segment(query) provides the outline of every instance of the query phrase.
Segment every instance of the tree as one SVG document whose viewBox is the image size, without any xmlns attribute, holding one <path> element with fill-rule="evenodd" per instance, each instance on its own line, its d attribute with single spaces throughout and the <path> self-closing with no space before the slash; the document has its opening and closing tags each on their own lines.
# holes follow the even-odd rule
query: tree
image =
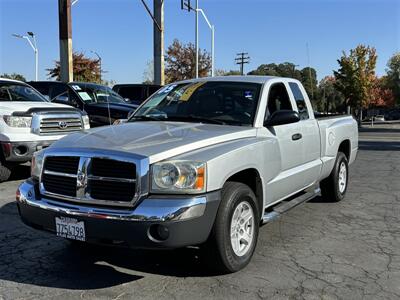
<svg viewBox="0 0 400 300">
<path fill-rule="evenodd" d="M 22 81 L 24 81 L 25 83 L 26 79 L 23 75 L 15 73 L 13 73 L 9 74 L 5 73 L 0 76 L 0 77 L 10 79 Z"/>
<path fill-rule="evenodd" d="M 336 80 L 335 85 L 338 90 L 344 95 L 347 105 L 358 110 L 358 118 L 360 123 L 362 116 L 362 109 L 369 106 L 370 97 L 369 97 L 375 78 L 375 69 L 377 57 L 375 48 L 362 45 L 358 45 L 355 49 L 351 49 L 348 56 L 344 51 L 342 56 L 338 61 L 340 68 L 336 71 L 333 72 Z"/>
<path fill-rule="evenodd" d="M 345 99 L 342 93 L 336 89 L 335 85 L 336 81 L 335 76 L 325 76 L 320 82 L 318 88 L 318 96 L 319 101 L 317 103 L 317 109 L 320 111 L 336 113 L 341 113 L 346 112 L 346 106 Z"/>
<path fill-rule="evenodd" d="M 394 96 L 398 105 L 400 105 L 400 52 L 397 52 L 390 58 L 387 64 L 387 87 L 391 89 Z"/>
<path fill-rule="evenodd" d="M 395 99 L 393 93 L 391 89 L 387 87 L 387 79 L 388 78 L 384 77 L 379 78 L 375 77 L 373 83 L 371 91 L 369 95 L 370 99 L 369 100 L 369 107 L 389 108 L 393 107 L 395 103 Z"/>
<path fill-rule="evenodd" d="M 272 76 L 287 77 L 296 79 L 302 82 L 310 98 L 314 103 L 317 98 L 317 74 L 315 69 L 310 67 L 306 67 L 301 70 L 296 69 L 296 65 L 292 63 L 288 62 L 277 64 L 273 63 L 260 65 L 257 69 L 249 72 L 248 75 L 263 75 Z"/>
<path fill-rule="evenodd" d="M 273 63 L 260 65 L 257 69 L 252 71 L 247 74 L 250 75 L 261 75 L 274 76 L 287 77 L 294 78 L 300 80 L 302 79 L 301 71 L 297 70 L 295 64 L 288 62 L 283 62 L 285 63 L 277 64 Z"/>
<path fill-rule="evenodd" d="M 310 67 L 304 67 L 300 72 L 301 76 L 300 80 L 302 83 L 311 101 L 315 102 L 318 98 L 318 89 L 317 85 L 318 83 L 317 78 L 317 74 L 315 69 Z"/>
<path fill-rule="evenodd" d="M 103 71 L 100 65 L 100 59 L 96 59 L 85 57 L 84 53 L 80 52 L 73 52 L 73 72 L 74 80 L 78 81 L 87 82 L 94 82 L 101 83 L 100 76 Z M 56 80 L 60 80 L 60 61 L 55 61 L 55 67 L 53 68 L 47 69 L 49 78 L 55 78 Z"/>
<path fill-rule="evenodd" d="M 165 70 L 166 82 L 168 83 L 176 81 L 188 79 L 195 78 L 195 55 L 196 51 L 195 47 L 192 43 L 184 44 L 175 39 L 172 44 L 168 48 L 166 52 L 166 65 Z M 198 69 L 199 77 L 204 77 L 208 75 L 211 69 L 211 57 L 209 53 L 204 50 L 199 50 L 199 60 Z"/>
<path fill-rule="evenodd" d="M 227 71 L 223 70 L 219 69 L 221 70 L 216 70 L 215 72 L 216 76 L 228 76 L 237 75 L 241 75 L 240 71 L 235 70 L 231 70 Z"/>
</svg>

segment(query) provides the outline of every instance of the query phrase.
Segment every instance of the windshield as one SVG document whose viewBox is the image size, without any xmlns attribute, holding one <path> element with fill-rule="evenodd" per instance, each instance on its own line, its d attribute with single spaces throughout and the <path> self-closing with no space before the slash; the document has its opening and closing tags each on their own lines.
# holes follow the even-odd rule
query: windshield
<svg viewBox="0 0 400 300">
<path fill-rule="evenodd" d="M 167 85 L 158 92 L 152 96 L 137 110 L 129 121 L 142 120 L 155 120 L 188 121 L 221 124 L 248 126 L 252 126 L 260 94 L 261 84 L 253 83 L 214 81 Z"/>
<path fill-rule="evenodd" d="M 74 83 L 70 85 L 77 93 L 84 103 L 90 104 L 91 103 L 126 103 L 123 98 L 107 86 L 90 84 L 79 83 L 79 84 Z"/>
<path fill-rule="evenodd" d="M 32 88 L 26 85 L 20 84 L 13 82 L 0 82 L 0 101 L 34 101 L 45 102 L 47 101 L 42 95 Z"/>
</svg>

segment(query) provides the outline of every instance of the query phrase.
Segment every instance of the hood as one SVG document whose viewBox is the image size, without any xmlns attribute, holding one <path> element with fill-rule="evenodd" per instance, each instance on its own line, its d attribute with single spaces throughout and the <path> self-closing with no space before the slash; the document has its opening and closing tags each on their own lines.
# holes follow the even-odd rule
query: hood
<svg viewBox="0 0 400 300">
<path fill-rule="evenodd" d="M 25 112 L 33 108 L 37 109 L 44 108 L 48 109 L 49 108 L 66 108 L 71 109 L 71 107 L 67 105 L 48 102 L 32 101 L 0 101 L 0 115 L 9 114 L 13 113 L 14 112 Z"/>
<path fill-rule="evenodd" d="M 137 108 L 138 106 L 139 105 L 135 105 L 126 103 L 108 103 L 110 104 L 104 103 L 96 103 L 92 104 L 85 104 L 94 107 L 101 107 L 105 109 L 109 109 L 107 108 L 110 107 L 110 109 L 117 110 L 125 111 L 128 112 Z"/>
<path fill-rule="evenodd" d="M 150 163 L 152 163 L 201 148 L 216 144 L 234 140 L 256 136 L 256 129 L 252 127 L 247 127 L 193 123 L 153 121 L 135 122 L 118 125 L 95 128 L 85 132 L 81 132 L 70 135 L 54 143 L 51 148 L 71 148 L 79 150 L 81 148 L 120 151 L 149 157 Z"/>
</svg>

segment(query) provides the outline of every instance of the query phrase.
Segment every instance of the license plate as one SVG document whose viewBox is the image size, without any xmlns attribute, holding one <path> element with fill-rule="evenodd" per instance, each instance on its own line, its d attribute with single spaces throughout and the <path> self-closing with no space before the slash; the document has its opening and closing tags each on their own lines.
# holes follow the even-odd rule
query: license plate
<svg viewBox="0 0 400 300">
<path fill-rule="evenodd" d="M 65 217 L 57 217 L 55 218 L 56 230 L 57 236 L 63 237 L 69 239 L 77 240 L 81 241 L 85 241 L 85 231 L 84 222 L 82 221 L 78 221 L 77 219 Z"/>
</svg>

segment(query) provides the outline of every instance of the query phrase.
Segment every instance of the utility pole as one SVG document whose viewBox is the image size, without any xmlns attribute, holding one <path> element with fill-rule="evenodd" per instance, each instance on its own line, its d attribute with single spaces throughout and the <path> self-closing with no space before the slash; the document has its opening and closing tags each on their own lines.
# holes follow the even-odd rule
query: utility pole
<svg viewBox="0 0 400 300">
<path fill-rule="evenodd" d="M 236 64 L 240 65 L 240 71 L 241 75 L 244 75 L 244 64 L 248 64 L 250 61 L 250 56 L 249 58 L 248 53 L 242 52 L 241 53 L 237 53 L 237 58 L 235 58 Z"/>
<path fill-rule="evenodd" d="M 195 73 L 197 79 L 199 75 L 199 65 L 198 67 L 199 59 L 199 39 L 198 20 L 198 0 L 196 0 L 195 13 L 195 46 L 196 50 L 195 61 L 195 67 L 196 71 Z"/>
<path fill-rule="evenodd" d="M 59 29 L 60 51 L 60 77 L 61 81 L 65 82 L 69 82 L 73 81 L 73 67 L 72 44 L 72 32 L 71 9 L 71 0 L 58 0 L 59 20 Z"/>
<path fill-rule="evenodd" d="M 153 6 L 154 12 L 154 17 L 157 23 L 159 24 L 160 28 L 155 24 L 153 25 L 154 41 L 154 83 L 160 85 L 164 85 L 165 78 L 164 75 L 164 0 L 154 0 Z"/>
<path fill-rule="evenodd" d="M 164 85 L 165 81 L 164 68 L 164 0 L 153 0 L 153 13 L 151 13 L 150 9 L 144 0 L 141 0 L 147 12 L 153 21 L 153 57 L 154 83 L 160 85 Z"/>
</svg>

